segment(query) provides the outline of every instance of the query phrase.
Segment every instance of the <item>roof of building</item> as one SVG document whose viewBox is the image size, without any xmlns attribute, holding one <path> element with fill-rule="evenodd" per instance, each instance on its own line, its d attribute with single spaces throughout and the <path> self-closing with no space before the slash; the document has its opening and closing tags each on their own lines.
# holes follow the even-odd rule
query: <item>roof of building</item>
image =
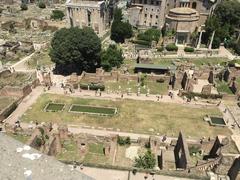
<svg viewBox="0 0 240 180">
<path fill-rule="evenodd" d="M 163 70 L 174 70 L 177 68 L 174 66 L 167 66 L 152 64 L 136 64 L 135 67 L 136 68 L 148 69 Z"/>
<path fill-rule="evenodd" d="M 199 13 L 194 9 L 186 7 L 177 7 L 179 8 L 174 8 L 169 11 L 172 12 L 176 14 L 194 14 Z"/>
<path fill-rule="evenodd" d="M 90 0 L 86 1 L 82 0 L 72 1 L 74 0 L 69 0 L 66 2 L 66 6 L 69 7 L 85 7 L 94 8 L 98 8 L 103 4 L 106 2 L 101 0 L 100 1 L 96 0 L 92 1 Z"/>
<path fill-rule="evenodd" d="M 94 180 L 94 179 L 76 170 L 71 169 L 70 167 L 58 161 L 53 157 L 42 154 L 38 151 L 25 145 L 1 132 L 0 133 L 0 146 L 1 162 L 0 175 L 0 179 L 11 179 L 24 180 L 28 179 L 41 180 L 45 179 L 58 180 L 60 179 L 65 180 Z"/>
</svg>

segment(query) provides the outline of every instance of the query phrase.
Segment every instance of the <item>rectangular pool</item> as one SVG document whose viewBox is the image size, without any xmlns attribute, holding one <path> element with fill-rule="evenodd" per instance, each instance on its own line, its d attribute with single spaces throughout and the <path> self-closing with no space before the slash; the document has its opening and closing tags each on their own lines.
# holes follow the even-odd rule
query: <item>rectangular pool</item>
<svg viewBox="0 0 240 180">
<path fill-rule="evenodd" d="M 226 126 L 225 120 L 221 117 L 210 117 L 211 121 L 210 119 L 210 123 L 211 125 L 222 126 Z"/>
</svg>

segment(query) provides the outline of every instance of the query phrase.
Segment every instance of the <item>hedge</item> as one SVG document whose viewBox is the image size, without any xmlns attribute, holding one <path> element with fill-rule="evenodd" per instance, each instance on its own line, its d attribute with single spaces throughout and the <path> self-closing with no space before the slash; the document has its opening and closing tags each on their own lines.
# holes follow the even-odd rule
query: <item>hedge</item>
<svg viewBox="0 0 240 180">
<path fill-rule="evenodd" d="M 221 94 L 205 94 L 190 92 L 182 92 L 182 96 L 186 96 L 187 98 L 191 98 L 191 99 L 195 97 L 195 96 L 198 97 L 206 99 L 216 99 L 221 98 L 224 96 Z"/>
<path fill-rule="evenodd" d="M 185 47 L 184 50 L 186 52 L 194 52 L 194 48 L 190 47 Z"/>
<path fill-rule="evenodd" d="M 131 41 L 135 44 L 139 44 L 142 45 L 151 46 L 151 42 L 142 40 L 133 40 Z"/>
<path fill-rule="evenodd" d="M 166 81 L 162 78 L 158 79 L 155 81 L 158 83 L 164 83 Z"/>
<path fill-rule="evenodd" d="M 100 89 L 102 91 L 106 90 L 105 89 L 105 85 L 104 84 L 96 83 L 88 83 L 90 84 L 84 83 L 80 83 L 80 88 L 84 90 L 88 90 L 88 86 L 89 86 L 89 90 L 96 90 Z"/>
<path fill-rule="evenodd" d="M 178 48 L 175 44 L 171 43 L 173 44 L 169 44 L 166 46 L 166 50 L 169 51 L 177 51 L 178 49 Z"/>
<path fill-rule="evenodd" d="M 53 10 L 51 15 L 51 19 L 58 20 L 56 19 L 62 20 L 64 16 L 64 12 L 60 10 Z"/>
</svg>

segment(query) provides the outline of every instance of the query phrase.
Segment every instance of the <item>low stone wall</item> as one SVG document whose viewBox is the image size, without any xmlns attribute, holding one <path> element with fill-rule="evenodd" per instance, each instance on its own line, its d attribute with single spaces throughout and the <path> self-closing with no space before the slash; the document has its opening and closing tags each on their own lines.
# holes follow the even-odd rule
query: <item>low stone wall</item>
<svg viewBox="0 0 240 180">
<path fill-rule="evenodd" d="M 81 75 L 81 80 L 91 81 L 94 82 L 111 81 L 118 81 L 127 80 L 138 81 L 139 77 L 140 77 L 139 74 L 123 74 L 115 72 L 111 72 L 113 73 L 104 73 L 100 74 L 94 73 L 83 73 L 83 75 Z M 159 79 L 169 80 L 170 78 L 170 76 L 162 75 L 148 74 L 147 76 L 147 80 L 151 81 L 155 81 Z M 79 77 L 78 79 L 80 79 Z"/>
<path fill-rule="evenodd" d="M 223 101 L 224 100 L 228 100 L 233 101 L 237 100 L 237 96 L 236 95 L 224 94 L 222 96 Z"/>
</svg>

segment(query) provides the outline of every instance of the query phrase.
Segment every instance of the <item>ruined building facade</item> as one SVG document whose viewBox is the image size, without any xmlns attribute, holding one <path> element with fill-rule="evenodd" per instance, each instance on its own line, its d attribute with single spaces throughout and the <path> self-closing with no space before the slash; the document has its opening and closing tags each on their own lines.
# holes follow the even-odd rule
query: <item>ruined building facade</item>
<svg viewBox="0 0 240 180">
<path fill-rule="evenodd" d="M 129 21 L 133 26 L 142 28 L 144 29 L 154 27 L 160 29 L 165 25 L 167 30 L 173 30 L 176 32 L 175 39 L 175 44 L 189 44 L 191 35 L 194 32 L 201 32 L 203 28 L 202 27 L 210 14 L 211 14 L 218 3 L 219 0 L 158 0 L 131 0 L 130 6 L 128 10 L 128 17 Z"/>
<path fill-rule="evenodd" d="M 113 10 L 115 6 L 115 0 L 106 1 L 102 0 L 69 0 L 66 2 L 67 12 L 67 17 L 69 24 L 69 26 L 74 27 L 81 27 L 79 28 L 88 27 L 92 27 L 96 34 L 100 36 L 104 35 L 107 28 L 110 24 L 110 21 L 112 17 Z"/>
<path fill-rule="evenodd" d="M 128 10 L 129 17 L 129 21 L 133 26 L 144 27 L 156 27 L 160 29 L 163 27 L 165 18 L 166 4 L 166 0 L 132 0 L 131 2 L 131 6 Z"/>
</svg>

